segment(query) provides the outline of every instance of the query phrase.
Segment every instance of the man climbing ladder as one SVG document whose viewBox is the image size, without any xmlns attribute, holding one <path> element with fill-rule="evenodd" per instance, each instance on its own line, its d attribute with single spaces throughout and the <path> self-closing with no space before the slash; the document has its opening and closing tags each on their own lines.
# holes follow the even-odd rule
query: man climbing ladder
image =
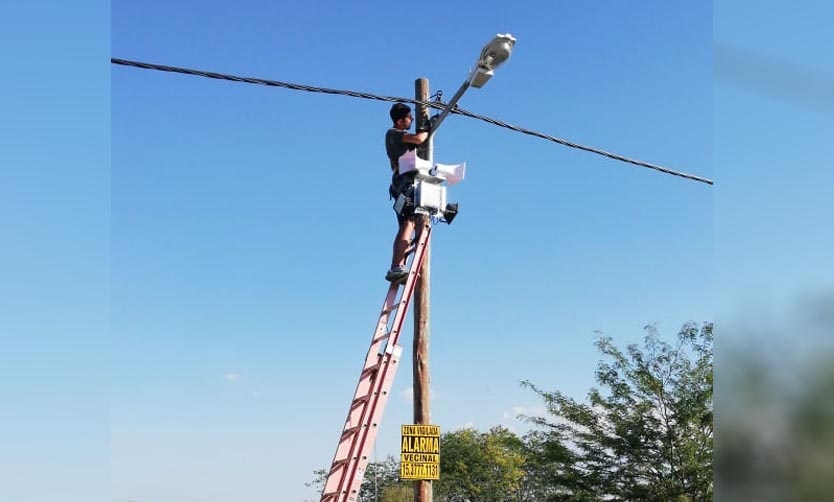
<svg viewBox="0 0 834 502">
<path fill-rule="evenodd" d="M 398 160 L 400 156 L 422 144 L 428 137 L 429 129 L 419 129 L 416 134 L 407 133 L 414 119 L 410 107 L 404 103 L 398 102 L 393 105 L 389 112 L 393 125 L 386 133 L 385 140 L 386 152 L 389 159 L 392 172 L 392 180 L 389 189 L 389 196 L 393 199 L 397 199 L 400 194 L 406 195 L 406 191 L 411 187 L 415 179 L 416 171 L 400 174 L 398 170 Z M 404 280 L 407 273 L 405 265 L 406 255 L 405 251 L 414 232 L 413 214 L 401 213 L 396 211 L 398 226 L 398 231 L 394 239 L 391 266 L 385 277 L 388 281 L 396 283 Z M 430 124 L 427 119 L 425 123 Z"/>
<path fill-rule="evenodd" d="M 440 165 L 424 160 L 418 163 L 413 150 L 428 138 L 431 121 L 426 118 L 427 127 L 414 134 L 407 133 L 413 119 L 410 107 L 402 103 L 395 103 L 389 112 L 394 126 L 386 132 L 386 150 L 393 173 L 389 194 L 396 201 L 394 205 L 399 227 L 393 247 L 391 268 L 385 276 L 390 283 L 366 357 L 330 469 L 327 474 L 320 502 L 352 502 L 356 501 L 392 385 L 402 351 L 398 341 L 403 323 L 427 254 L 433 223 L 440 221 L 451 223 L 457 213 L 457 204 L 446 204 L 446 183 L 462 179 L 462 168 L 459 174 L 455 165 L 451 171 L 438 172 Z"/>
</svg>

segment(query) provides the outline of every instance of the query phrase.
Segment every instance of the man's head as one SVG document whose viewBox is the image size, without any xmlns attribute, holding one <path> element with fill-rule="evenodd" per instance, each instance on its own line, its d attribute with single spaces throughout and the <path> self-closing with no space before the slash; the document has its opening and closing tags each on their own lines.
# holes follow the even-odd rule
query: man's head
<svg viewBox="0 0 834 502">
<path fill-rule="evenodd" d="M 409 129 L 413 118 L 410 107 L 404 103 L 398 102 L 393 105 L 390 110 L 390 116 L 395 128 L 404 130 Z"/>
</svg>

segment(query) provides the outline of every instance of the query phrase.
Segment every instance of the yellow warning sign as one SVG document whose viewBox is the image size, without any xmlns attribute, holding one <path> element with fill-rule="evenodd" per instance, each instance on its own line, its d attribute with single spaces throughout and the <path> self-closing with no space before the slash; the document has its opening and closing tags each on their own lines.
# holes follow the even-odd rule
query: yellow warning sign
<svg viewBox="0 0 834 502">
<path fill-rule="evenodd" d="M 440 427 L 433 425 L 418 425 L 401 425 L 401 479 L 428 480 L 439 480 L 440 462 Z"/>
</svg>

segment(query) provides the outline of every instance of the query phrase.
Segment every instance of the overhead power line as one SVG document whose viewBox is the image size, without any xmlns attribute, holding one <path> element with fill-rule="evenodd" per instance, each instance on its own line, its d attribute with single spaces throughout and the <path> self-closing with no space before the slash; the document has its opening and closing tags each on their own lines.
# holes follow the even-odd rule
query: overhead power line
<svg viewBox="0 0 834 502">
<path fill-rule="evenodd" d="M 111 58 L 111 63 L 145 69 L 191 75 L 222 80 L 285 88 L 299 91 L 347 96 L 364 99 L 393 102 L 407 102 L 424 105 L 437 109 L 443 109 L 445 105 L 439 101 L 427 102 L 406 98 L 378 95 L 357 91 L 326 88 L 257 78 L 236 76 L 232 75 L 157 64 L 134 61 L 116 58 Z M 538 132 L 468 111 L 456 106 L 451 112 L 479 120 L 518 132 L 540 138 L 565 146 L 593 153 L 626 163 L 655 170 L 667 174 L 707 184 L 713 186 L 713 181 L 706 178 L 673 170 L 662 166 L 626 157 L 599 149 L 582 145 L 546 134 Z"/>
</svg>

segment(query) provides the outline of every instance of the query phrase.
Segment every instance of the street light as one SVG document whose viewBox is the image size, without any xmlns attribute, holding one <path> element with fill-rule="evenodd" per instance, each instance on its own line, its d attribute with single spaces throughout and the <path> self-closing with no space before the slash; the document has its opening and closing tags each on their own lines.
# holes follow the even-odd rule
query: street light
<svg viewBox="0 0 834 502">
<path fill-rule="evenodd" d="M 493 75 L 494 69 L 502 64 L 509 59 L 516 39 L 509 34 L 499 34 L 482 49 L 481 55 L 476 65 L 471 72 L 471 76 L 468 82 L 472 87 L 481 88 Z"/>
<path fill-rule="evenodd" d="M 470 72 L 468 77 L 442 111 L 435 121 L 429 134 L 429 138 L 434 134 L 442 122 L 455 106 L 466 90 L 470 87 L 481 88 L 493 75 L 496 68 L 510 58 L 516 39 L 509 34 L 497 34 L 494 39 L 485 45 L 477 62 Z"/>
<path fill-rule="evenodd" d="M 423 215 L 442 217 L 441 221 L 450 223 L 458 213 L 458 204 L 446 204 L 446 187 L 443 183 L 452 184 L 463 177 L 464 164 L 445 166 L 432 162 L 432 136 L 445 118 L 455 106 L 464 93 L 470 86 L 480 88 L 492 77 L 495 69 L 510 58 L 516 40 L 511 34 L 499 34 L 484 46 L 475 65 L 462 85 L 434 121 L 424 145 L 428 145 L 424 153 L 417 151 L 406 152 L 399 160 L 399 169 L 401 173 L 416 169 L 412 201 L 402 193 L 395 202 L 394 208 L 398 214 L 403 214 L 407 209 Z M 451 168 L 451 171 L 441 173 L 440 167 Z"/>
</svg>

